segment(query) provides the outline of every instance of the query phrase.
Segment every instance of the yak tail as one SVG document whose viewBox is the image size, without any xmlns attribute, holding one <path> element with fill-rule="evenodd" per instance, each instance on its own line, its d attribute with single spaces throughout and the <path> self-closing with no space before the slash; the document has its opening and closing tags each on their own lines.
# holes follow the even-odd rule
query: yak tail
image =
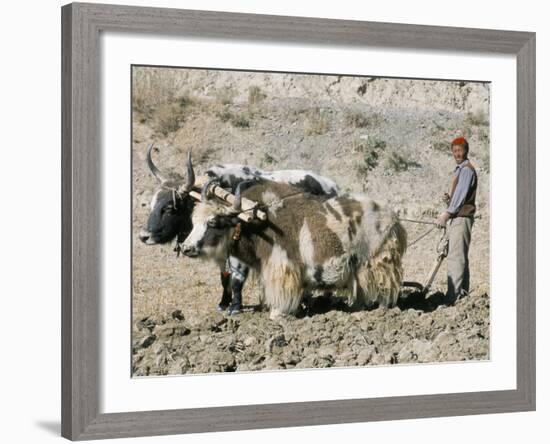
<svg viewBox="0 0 550 444">
<path fill-rule="evenodd" d="M 384 240 L 378 249 L 369 259 L 367 263 L 357 270 L 357 279 L 360 290 L 363 297 L 363 302 L 367 307 L 371 307 L 377 303 L 382 306 L 389 307 L 395 306 L 400 294 L 403 277 L 403 273 L 402 258 L 406 250 L 407 240 L 407 235 L 405 230 L 401 224 L 396 220 L 394 220 Z"/>
</svg>

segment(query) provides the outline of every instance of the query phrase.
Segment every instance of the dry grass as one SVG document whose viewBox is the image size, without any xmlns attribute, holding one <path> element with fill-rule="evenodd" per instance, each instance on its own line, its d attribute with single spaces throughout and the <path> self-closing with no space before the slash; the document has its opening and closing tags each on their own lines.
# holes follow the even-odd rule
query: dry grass
<svg viewBox="0 0 550 444">
<path fill-rule="evenodd" d="M 383 116 L 379 113 L 375 112 L 368 115 L 362 112 L 356 111 L 350 111 L 345 114 L 345 121 L 347 125 L 357 128 L 373 128 L 379 126 L 384 120 Z"/>
<path fill-rule="evenodd" d="M 374 136 L 373 136 L 364 141 L 354 146 L 354 150 L 363 154 L 362 162 L 357 167 L 358 173 L 362 176 L 366 176 L 367 174 L 378 166 L 381 154 L 386 147 L 386 142 Z"/>
<path fill-rule="evenodd" d="M 488 126 L 489 122 L 487 114 L 484 111 L 480 110 L 474 113 L 470 112 L 466 114 L 465 120 L 465 124 L 471 126 Z"/>
<path fill-rule="evenodd" d="M 363 163 L 359 164 L 357 168 L 358 172 L 365 177 L 368 173 L 368 172 L 374 169 L 378 166 L 379 160 L 379 155 L 377 151 L 373 150 L 368 150 L 364 152 L 363 159 Z"/>
<path fill-rule="evenodd" d="M 185 77 L 181 70 L 138 67 L 133 70 L 132 106 L 134 111 L 138 113 L 138 121 L 142 123 L 150 121 L 150 125 L 156 133 L 165 136 L 180 129 L 191 107 L 199 102 L 185 90 L 188 86 L 185 82 Z"/>
<path fill-rule="evenodd" d="M 431 143 L 431 148 L 435 150 L 443 153 L 448 155 L 452 155 L 451 147 L 449 142 L 439 140 Z"/>
<path fill-rule="evenodd" d="M 322 113 L 321 109 L 317 107 L 309 110 L 306 114 L 306 134 L 311 136 L 312 135 L 322 135 L 328 132 L 329 126 L 328 118 Z"/>
<path fill-rule="evenodd" d="M 227 122 L 231 120 L 233 116 L 233 115 L 229 110 L 225 109 L 222 110 L 215 113 L 218 118 L 223 122 Z"/>
<path fill-rule="evenodd" d="M 255 105 L 259 103 L 267 97 L 267 95 L 266 94 L 262 92 L 260 87 L 254 85 L 249 88 L 248 101 L 249 105 Z"/>
<path fill-rule="evenodd" d="M 183 70 L 162 68 L 135 67 L 132 72 L 132 78 L 133 82 L 132 87 L 132 106 L 135 111 L 146 113 L 152 108 L 165 104 L 175 102 L 179 98 L 185 96 L 188 85 Z"/>
<path fill-rule="evenodd" d="M 478 137 L 480 142 L 485 143 L 489 143 L 489 135 L 488 131 L 482 128 L 481 127 L 478 131 Z"/>
<path fill-rule="evenodd" d="M 441 124 L 436 121 L 433 121 L 433 127 L 432 132 L 434 135 L 445 131 L 445 126 Z"/>
<path fill-rule="evenodd" d="M 220 110 L 214 114 L 223 122 L 229 122 L 233 126 L 237 128 L 250 128 L 250 123 L 251 117 L 250 113 L 236 113 L 232 112 L 227 109 Z"/>
<path fill-rule="evenodd" d="M 235 115 L 234 115 L 230 122 L 234 127 L 241 128 L 249 128 L 250 126 L 250 120 L 249 116 L 243 113 Z"/>
<path fill-rule="evenodd" d="M 171 143 L 178 152 L 175 158 L 179 160 L 178 167 L 178 171 L 183 171 L 184 161 L 178 159 L 184 159 L 188 151 L 192 151 L 193 159 L 198 165 L 215 159 L 217 150 L 216 146 L 219 135 L 220 134 L 212 129 L 222 125 L 213 117 L 205 112 L 202 116 L 193 114 L 184 122 L 182 126 L 174 135 Z"/>
<path fill-rule="evenodd" d="M 167 103 L 159 106 L 153 113 L 153 128 L 156 132 L 165 136 L 178 130 L 181 126 L 185 119 L 185 109 L 177 103 Z"/>
<path fill-rule="evenodd" d="M 217 102 L 222 105 L 228 105 L 232 104 L 234 99 L 237 94 L 237 92 L 232 88 L 224 88 L 216 91 L 215 96 Z"/>
<path fill-rule="evenodd" d="M 397 151 L 393 151 L 387 154 L 386 161 L 386 167 L 396 172 L 400 172 L 408 170 L 410 168 L 418 167 L 421 165 L 416 162 L 406 158 L 403 156 L 397 153 Z"/>
<path fill-rule="evenodd" d="M 369 122 L 366 116 L 366 115 L 361 112 L 349 112 L 345 114 L 345 120 L 347 125 L 357 128 L 363 128 L 368 126 Z"/>
<path fill-rule="evenodd" d="M 264 153 L 263 160 L 262 158 L 262 163 L 265 165 L 272 165 L 277 163 L 277 160 L 273 156 L 268 153 Z"/>
<path fill-rule="evenodd" d="M 489 154 L 485 154 L 482 154 L 481 158 L 482 164 L 483 169 L 488 173 L 490 173 L 490 158 Z"/>
</svg>

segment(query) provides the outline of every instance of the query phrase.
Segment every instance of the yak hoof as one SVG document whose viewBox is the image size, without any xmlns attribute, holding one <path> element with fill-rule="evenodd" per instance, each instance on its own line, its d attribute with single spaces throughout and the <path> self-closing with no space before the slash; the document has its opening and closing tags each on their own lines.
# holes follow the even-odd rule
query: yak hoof
<svg viewBox="0 0 550 444">
<path fill-rule="evenodd" d="M 242 307 L 240 306 L 236 306 L 234 307 L 230 306 L 227 310 L 227 314 L 230 316 L 235 315 L 241 313 L 242 309 Z"/>
<path fill-rule="evenodd" d="M 269 318 L 274 321 L 282 319 L 285 315 L 280 310 L 276 309 L 272 309 L 270 312 Z"/>
</svg>

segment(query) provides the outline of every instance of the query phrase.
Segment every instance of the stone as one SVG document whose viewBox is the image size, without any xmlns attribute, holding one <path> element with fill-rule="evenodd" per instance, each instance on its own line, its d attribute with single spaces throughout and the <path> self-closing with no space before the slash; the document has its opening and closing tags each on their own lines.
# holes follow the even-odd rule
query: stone
<svg viewBox="0 0 550 444">
<path fill-rule="evenodd" d="M 337 351 L 336 347 L 332 346 L 326 346 L 322 347 L 318 350 L 317 355 L 321 358 L 325 359 L 325 358 L 329 359 L 334 358 L 335 354 L 336 356 Z"/>
<path fill-rule="evenodd" d="M 180 321 L 182 321 L 185 319 L 183 314 L 181 310 L 178 309 L 178 310 L 173 311 L 171 315 L 173 319 Z"/>
<path fill-rule="evenodd" d="M 437 335 L 433 342 L 436 345 L 443 351 L 445 351 L 450 347 L 457 342 L 456 339 L 455 335 L 452 333 L 447 331 L 443 331 Z"/>
<path fill-rule="evenodd" d="M 139 345 L 143 348 L 147 348 L 151 346 L 157 338 L 154 334 L 149 336 Z"/>
<path fill-rule="evenodd" d="M 279 356 L 273 356 L 265 360 L 264 363 L 265 369 L 272 370 L 279 369 L 283 369 L 286 367 L 285 366 L 283 362 Z"/>
<path fill-rule="evenodd" d="M 296 366 L 296 368 L 316 368 L 317 366 L 319 361 L 316 355 L 308 355 L 299 362 Z"/>
<path fill-rule="evenodd" d="M 251 347 L 257 343 L 257 341 L 256 337 L 252 336 L 248 336 L 243 340 L 243 344 L 247 347 Z"/>
<path fill-rule="evenodd" d="M 266 349 L 268 352 L 272 352 L 274 348 L 278 348 L 286 346 L 288 344 L 284 335 L 285 334 L 277 334 L 273 336 L 266 342 Z"/>
<path fill-rule="evenodd" d="M 356 360 L 357 364 L 361 366 L 368 364 L 372 359 L 376 352 L 375 347 L 373 346 L 365 346 L 358 354 Z"/>
</svg>

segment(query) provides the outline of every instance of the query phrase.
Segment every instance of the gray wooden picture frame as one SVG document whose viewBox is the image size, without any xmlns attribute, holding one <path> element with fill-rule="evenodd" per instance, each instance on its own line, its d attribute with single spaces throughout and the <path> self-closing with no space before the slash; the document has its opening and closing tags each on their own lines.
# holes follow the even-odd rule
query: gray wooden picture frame
<svg viewBox="0 0 550 444">
<path fill-rule="evenodd" d="M 75 3 L 62 7 L 62 436 L 73 440 L 238 430 L 357 422 L 535 410 L 535 37 L 535 33 L 291 17 Z M 517 386 L 515 390 L 273 404 L 121 413 L 103 413 L 99 412 L 100 256 L 100 191 L 101 185 L 99 80 L 100 76 L 100 33 L 105 31 L 164 34 L 258 41 L 274 41 L 308 43 L 346 47 L 376 46 L 381 47 L 509 54 L 517 57 Z"/>
</svg>

